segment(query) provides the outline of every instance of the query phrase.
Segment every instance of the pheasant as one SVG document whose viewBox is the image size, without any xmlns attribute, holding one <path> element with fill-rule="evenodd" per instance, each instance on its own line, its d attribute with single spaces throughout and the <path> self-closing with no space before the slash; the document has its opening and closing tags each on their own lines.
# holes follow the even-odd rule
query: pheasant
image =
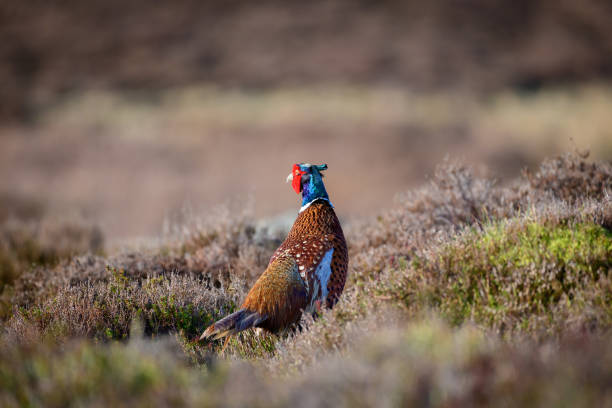
<svg viewBox="0 0 612 408">
<path fill-rule="evenodd" d="M 299 320 L 303 312 L 314 313 L 324 306 L 332 308 L 338 300 L 344 288 L 348 265 L 348 255 L 346 243 L 342 229 L 324 185 L 322 171 L 327 170 L 327 165 L 312 165 L 307 163 L 293 164 L 293 171 L 287 178 L 297 194 L 302 193 L 302 204 L 297 217 L 286 239 L 274 253 L 266 269 L 249 291 L 240 309 L 209 326 L 203 333 L 199 340 L 207 338 L 217 339 L 227 336 L 223 350 L 232 335 L 249 328 L 262 328 L 274 333 L 288 328 Z"/>
</svg>

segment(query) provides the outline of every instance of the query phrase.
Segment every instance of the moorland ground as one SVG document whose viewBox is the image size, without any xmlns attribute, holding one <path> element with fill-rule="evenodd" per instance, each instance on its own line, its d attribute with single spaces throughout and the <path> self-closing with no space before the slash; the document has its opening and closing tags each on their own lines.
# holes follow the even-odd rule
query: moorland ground
<svg viewBox="0 0 612 408">
<path fill-rule="evenodd" d="M 207 219 L 188 219 L 155 245 L 143 250 L 104 255 L 98 231 L 84 224 L 45 221 L 44 212 L 34 211 L 2 221 L 2 330 L 0 341 L 0 399 L 4 406 L 131 405 L 160 404 L 222 406 L 404 405 L 605 406 L 612 404 L 611 371 L 612 275 L 612 166 L 573 154 L 547 160 L 505 187 L 473 174 L 470 167 L 448 160 L 441 164 L 428 184 L 399 196 L 395 206 L 380 212 L 376 218 L 356 220 L 345 226 L 351 259 L 350 276 L 338 306 L 315 319 L 303 318 L 301 329 L 278 336 L 248 331 L 233 339 L 222 355 L 219 342 L 200 343 L 196 340 L 203 327 L 235 309 L 283 236 L 269 231 L 246 213 L 224 210 Z"/>
</svg>

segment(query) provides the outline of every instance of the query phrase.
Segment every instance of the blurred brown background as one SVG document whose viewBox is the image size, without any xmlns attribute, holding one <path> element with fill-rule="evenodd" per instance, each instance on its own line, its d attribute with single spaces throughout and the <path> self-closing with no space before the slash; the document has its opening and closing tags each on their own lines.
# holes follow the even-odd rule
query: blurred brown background
<svg viewBox="0 0 612 408">
<path fill-rule="evenodd" d="M 505 180 L 544 157 L 571 149 L 590 150 L 597 159 L 612 160 L 612 4 L 608 1 L 408 1 L 404 2 L 336 1 L 291 2 L 207 1 L 73 1 L 52 2 L 11 0 L 0 2 L 0 199 L 14 203 L 15 212 L 32 200 L 58 212 L 78 212 L 99 224 L 110 239 L 158 234 L 165 217 L 189 204 L 199 212 L 252 197 L 256 216 L 271 216 L 298 206 L 298 198 L 283 181 L 295 161 L 328 162 L 327 188 L 342 217 L 376 213 L 377 209 L 390 206 L 395 193 L 422 183 L 446 155 L 466 160 Z"/>
</svg>

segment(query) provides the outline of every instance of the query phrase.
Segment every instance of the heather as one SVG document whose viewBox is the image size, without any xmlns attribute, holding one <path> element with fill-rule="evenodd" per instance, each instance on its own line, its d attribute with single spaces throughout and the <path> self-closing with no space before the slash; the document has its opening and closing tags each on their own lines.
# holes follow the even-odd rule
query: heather
<svg viewBox="0 0 612 408">
<path fill-rule="evenodd" d="M 277 336 L 250 330 L 233 339 L 223 354 L 219 342 L 199 343 L 196 339 L 204 327 L 237 307 L 283 236 L 257 221 L 248 211 L 222 211 L 206 218 L 186 217 L 171 227 L 156 245 L 105 254 L 82 233 L 70 250 L 50 247 L 52 262 L 23 256 L 6 240 L 12 266 L 2 294 L 7 304 L 0 341 L 0 400 L 3 405 L 200 405 L 395 406 L 399 405 L 434 406 L 612 406 L 612 349 L 610 340 L 612 317 L 612 166 L 577 154 L 569 154 L 548 160 L 514 180 L 502 184 L 450 159 L 440 164 L 428 184 L 400 195 L 373 219 L 346 220 L 345 227 L 350 257 L 349 280 L 338 305 L 315 318 L 304 318 L 299 327 Z M 32 234 L 30 240 L 45 249 L 41 236 Z"/>
</svg>

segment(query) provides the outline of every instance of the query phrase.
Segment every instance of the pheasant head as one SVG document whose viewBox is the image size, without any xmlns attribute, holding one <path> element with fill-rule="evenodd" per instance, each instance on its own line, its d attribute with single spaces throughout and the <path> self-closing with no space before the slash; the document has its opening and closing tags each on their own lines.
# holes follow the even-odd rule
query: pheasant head
<svg viewBox="0 0 612 408">
<path fill-rule="evenodd" d="M 329 202 L 329 197 L 326 191 L 323 181 L 323 175 L 321 172 L 327 169 L 327 164 L 315 165 L 307 163 L 301 163 L 299 164 L 294 164 L 292 171 L 287 178 L 287 182 L 291 182 L 293 188 L 297 194 L 302 193 L 302 207 L 300 211 L 301 212 L 313 202 L 320 199 L 325 200 Z"/>
</svg>

